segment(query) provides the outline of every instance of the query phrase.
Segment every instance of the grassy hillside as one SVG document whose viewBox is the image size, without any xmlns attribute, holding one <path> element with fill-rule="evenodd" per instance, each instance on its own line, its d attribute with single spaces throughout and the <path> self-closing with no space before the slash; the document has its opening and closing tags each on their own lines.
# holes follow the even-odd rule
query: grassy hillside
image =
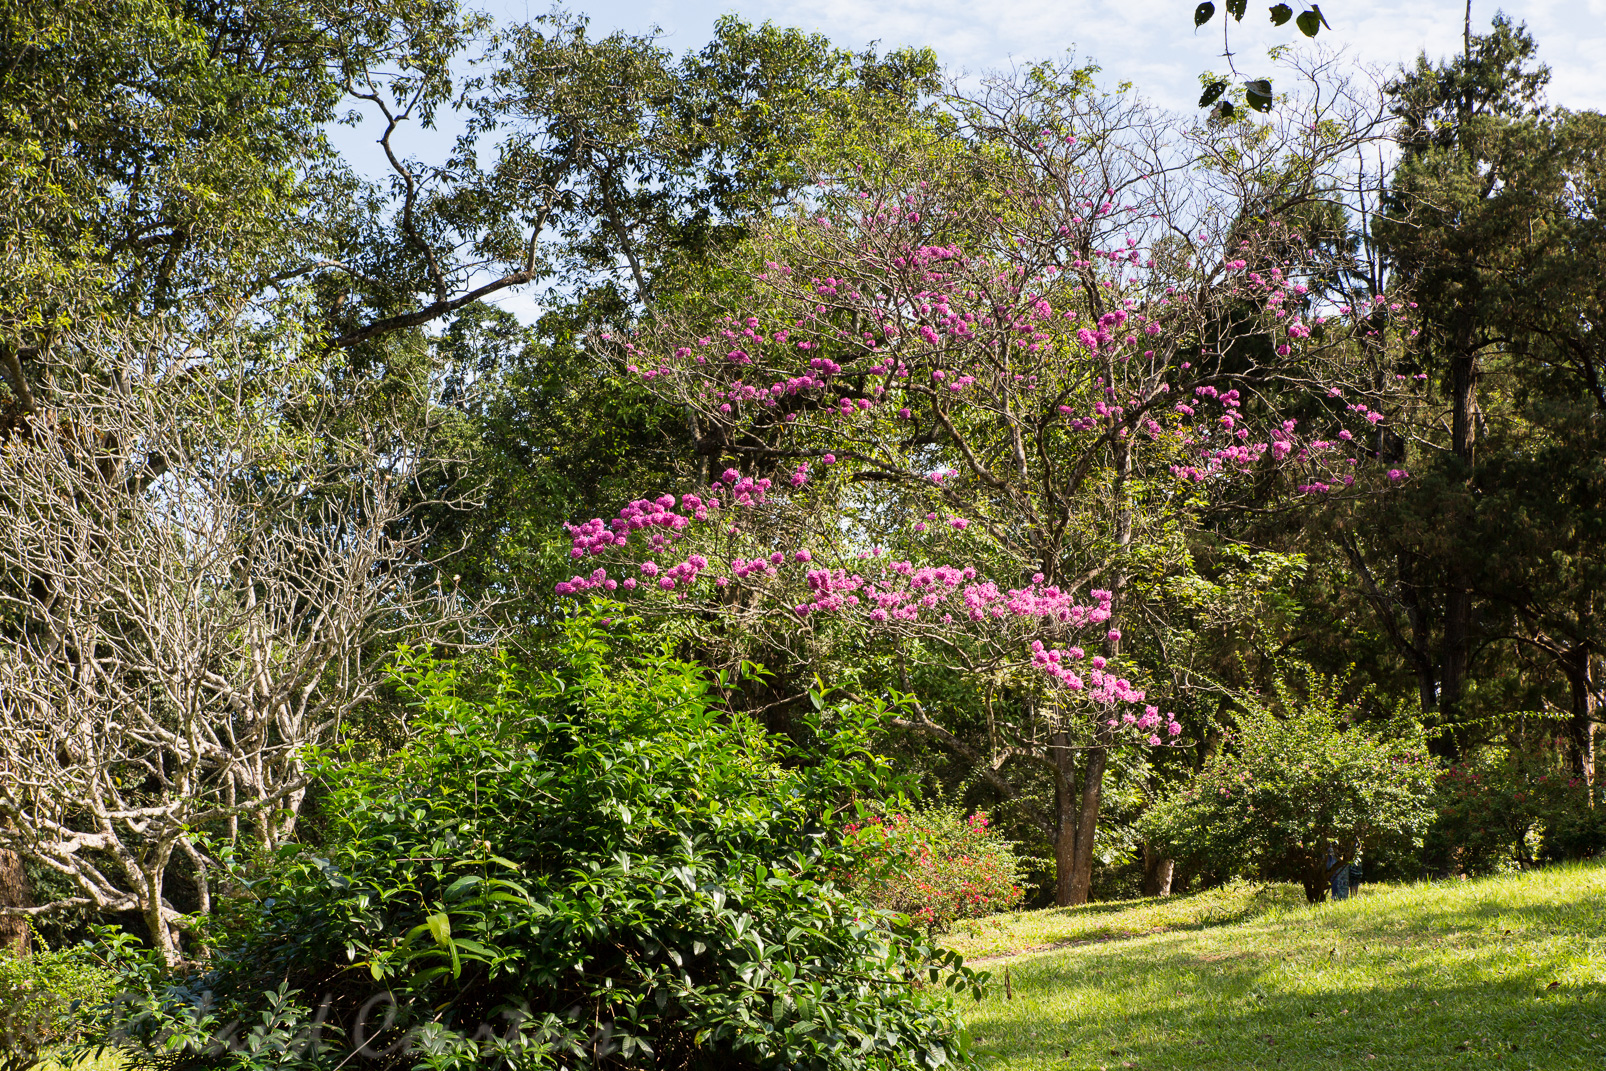
<svg viewBox="0 0 1606 1071">
<path fill-rule="evenodd" d="M 1367 889 L 1350 902 L 1307 907 L 1296 890 L 1237 886 L 1196 896 L 1024 913 L 953 936 L 952 944 L 993 971 L 995 985 L 966 1015 L 984 1062 L 997 1069 L 1329 1069 L 1533 1068 L 1548 1071 L 1606 1068 L 1606 866 L 1591 864 L 1477 881 Z M 1014 999 L 1007 999 L 1003 982 L 1006 965 Z"/>
</svg>

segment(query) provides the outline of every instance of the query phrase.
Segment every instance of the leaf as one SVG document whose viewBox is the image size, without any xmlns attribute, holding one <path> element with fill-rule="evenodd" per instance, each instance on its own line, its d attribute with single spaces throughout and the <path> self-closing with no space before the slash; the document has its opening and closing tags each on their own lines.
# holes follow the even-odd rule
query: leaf
<svg viewBox="0 0 1606 1071">
<path fill-rule="evenodd" d="M 1194 24 L 1196 28 L 1205 24 L 1212 18 L 1215 12 L 1215 4 L 1209 0 L 1205 2 L 1201 3 L 1196 7 L 1194 14 Z"/>
<path fill-rule="evenodd" d="M 1269 79 L 1259 79 L 1245 83 L 1247 102 L 1254 109 L 1263 112 L 1269 111 L 1273 103 L 1272 86 Z"/>
<path fill-rule="evenodd" d="M 1298 28 L 1305 36 L 1313 38 L 1317 35 L 1322 22 L 1320 14 L 1314 10 L 1307 10 L 1299 15 L 1295 21 Z"/>
<path fill-rule="evenodd" d="M 1219 121 L 1226 121 L 1231 119 L 1236 113 L 1236 108 L 1230 101 L 1222 100 L 1216 106 L 1213 113 L 1213 118 Z"/>
<path fill-rule="evenodd" d="M 439 945 L 443 948 L 449 947 L 451 936 L 451 930 L 449 916 L 444 913 L 438 913 L 430 916 L 425 920 L 429 931 Z"/>
<path fill-rule="evenodd" d="M 1269 9 L 1271 20 L 1274 25 L 1280 26 L 1286 23 L 1294 15 L 1292 10 L 1286 3 L 1279 3 Z"/>
<path fill-rule="evenodd" d="M 1229 82 L 1225 80 L 1219 80 L 1210 83 L 1206 86 L 1199 102 L 1199 107 L 1206 107 L 1216 102 L 1229 86 Z"/>
<path fill-rule="evenodd" d="M 468 875 L 459 878 L 446 888 L 443 895 L 446 899 L 455 899 L 459 893 L 480 883 L 481 879 L 475 875 Z"/>
<path fill-rule="evenodd" d="M 1227 10 L 1237 21 L 1241 21 L 1247 9 L 1247 0 L 1226 0 L 1226 6 Z"/>
<path fill-rule="evenodd" d="M 1331 27 L 1320 10 L 1319 5 L 1313 4 L 1310 11 L 1314 13 L 1319 20 L 1321 25 L 1331 31 Z"/>
</svg>

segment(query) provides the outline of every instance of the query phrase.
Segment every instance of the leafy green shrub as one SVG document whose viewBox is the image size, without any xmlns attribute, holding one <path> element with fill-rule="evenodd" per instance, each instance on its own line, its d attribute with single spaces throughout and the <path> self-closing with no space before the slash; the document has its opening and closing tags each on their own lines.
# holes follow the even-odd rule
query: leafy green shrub
<svg viewBox="0 0 1606 1071">
<path fill-rule="evenodd" d="M 102 1019 L 102 1007 L 112 999 L 117 978 L 86 944 L 53 950 L 44 949 L 36 941 L 34 954 L 21 958 L 8 951 L 0 951 L 0 1070 L 20 1071 L 37 1063 L 44 1049 L 78 1042 Z"/>
<path fill-rule="evenodd" d="M 967 817 L 955 809 L 933 808 L 908 814 L 896 813 L 859 820 L 845 826 L 846 841 L 859 860 L 856 869 L 843 879 L 867 904 L 908 916 L 933 931 L 945 931 L 956 920 L 979 917 L 1016 907 L 1024 897 L 1014 847 L 990 828 L 988 816 L 982 811 Z"/>
<path fill-rule="evenodd" d="M 1556 767 L 1553 755 L 1531 755 L 1519 750 L 1491 749 L 1445 771 L 1437 783 L 1436 816 L 1427 836 L 1424 855 L 1429 866 L 1437 871 L 1480 875 L 1553 861 L 1593 858 L 1606 849 L 1606 799 L 1591 807 L 1591 788 L 1580 779 Z"/>
<path fill-rule="evenodd" d="M 838 806 L 885 790 L 890 770 L 865 747 L 878 710 L 837 710 L 834 730 L 815 723 L 817 744 L 806 749 L 768 737 L 749 720 L 716 710 L 697 670 L 663 661 L 608 669 L 598 637 L 586 634 L 563 675 L 504 672 L 487 698 L 468 701 L 452 671 L 425 667 L 417 677 L 420 736 L 393 761 L 327 769 L 332 833 L 320 849 L 288 847 L 219 948 L 214 969 L 191 982 L 149 985 L 124 1024 L 132 1039 L 171 1054 L 178 1067 L 334 1068 L 361 1052 L 361 1066 L 382 1068 L 607 1067 L 888 1069 L 971 1065 L 966 1043 L 952 1016 L 953 992 L 983 980 L 909 924 L 869 914 L 828 876 L 857 864 L 833 833 Z"/>
<path fill-rule="evenodd" d="M 1418 840 L 1430 821 L 1434 766 L 1416 726 L 1398 722 L 1388 736 L 1375 736 L 1358 728 L 1343 728 L 1337 683 L 1320 681 L 1311 674 L 1303 697 L 1280 681 L 1274 707 L 1252 705 L 1237 716 L 1237 728 L 1218 753 L 1194 779 L 1156 806 L 1145 822 L 1150 836 L 1180 862 L 1210 867 L 1217 872 L 1299 882 L 1312 903 L 1325 899 L 1332 874 L 1364 851 L 1392 839 Z"/>
</svg>

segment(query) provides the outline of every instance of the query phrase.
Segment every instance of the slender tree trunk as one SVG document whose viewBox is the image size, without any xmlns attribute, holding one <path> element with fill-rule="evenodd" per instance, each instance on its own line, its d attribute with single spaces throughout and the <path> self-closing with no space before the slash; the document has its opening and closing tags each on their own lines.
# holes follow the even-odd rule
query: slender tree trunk
<svg viewBox="0 0 1606 1071">
<path fill-rule="evenodd" d="M 1590 651 L 1587 647 L 1573 650 L 1563 662 L 1563 671 L 1568 678 L 1571 702 L 1567 730 L 1569 764 L 1574 774 L 1590 787 L 1596 783 L 1595 740 L 1595 728 L 1597 717 L 1597 698 L 1591 673 Z"/>
<path fill-rule="evenodd" d="M 1469 663 L 1473 609 L 1471 566 L 1465 555 L 1452 548 L 1446 576 L 1445 617 L 1439 671 L 1439 690 L 1437 708 L 1444 717 L 1453 719 L 1457 716 Z M 1452 449 L 1460 468 L 1459 475 L 1470 493 L 1475 448 L 1477 404 L 1476 393 L 1478 375 L 1476 347 L 1469 327 L 1459 332 L 1452 360 Z M 1469 496 L 1456 516 L 1445 520 L 1469 530 L 1473 521 L 1471 500 Z M 1459 741 L 1455 741 L 1455 751 L 1459 753 Z"/>
<path fill-rule="evenodd" d="M 171 968 L 181 964 L 182 956 L 177 930 L 170 922 L 173 913 L 167 904 L 165 893 L 165 880 L 167 865 L 171 858 L 175 843 L 165 841 L 153 847 L 143 873 L 133 876 L 143 887 L 140 901 L 141 913 L 149 931 L 152 944 L 160 952 L 166 965 Z"/>
<path fill-rule="evenodd" d="M 1142 845 L 1144 872 L 1141 891 L 1145 897 L 1170 895 L 1175 867 L 1174 861 L 1166 857 L 1146 840 Z"/>
<path fill-rule="evenodd" d="M 1108 747 L 1095 746 L 1088 749 L 1083 770 L 1079 805 L 1076 817 L 1076 830 L 1073 863 L 1070 881 L 1068 904 L 1078 905 L 1087 903 L 1090 895 L 1094 845 L 1101 804 L 1103 778 L 1108 758 Z"/>
<path fill-rule="evenodd" d="M 12 851 L 0 850 L 0 907 L 33 907 L 31 892 L 21 857 Z M 8 950 L 19 956 L 28 955 L 30 948 L 30 931 L 28 921 L 25 917 L 11 916 L 0 916 L 0 950 Z"/>
<path fill-rule="evenodd" d="M 1075 754 L 1071 748 L 1068 734 L 1060 730 L 1050 737 L 1054 766 L 1055 790 L 1054 821 L 1055 881 L 1055 906 L 1067 906 L 1073 903 L 1072 896 L 1075 868 L 1077 823 Z"/>
</svg>

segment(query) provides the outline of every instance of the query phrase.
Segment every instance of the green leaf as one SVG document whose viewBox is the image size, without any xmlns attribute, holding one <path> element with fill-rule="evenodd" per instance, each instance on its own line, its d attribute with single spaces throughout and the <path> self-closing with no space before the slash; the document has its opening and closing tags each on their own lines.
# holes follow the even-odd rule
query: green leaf
<svg viewBox="0 0 1606 1071">
<path fill-rule="evenodd" d="M 449 946 L 451 938 L 451 930 L 449 916 L 444 913 L 436 913 L 426 918 L 426 926 L 438 945 L 444 948 Z"/>
<path fill-rule="evenodd" d="M 1219 80 L 1210 83 L 1206 86 L 1199 102 L 1199 107 L 1206 107 L 1216 102 L 1229 86 L 1229 82 L 1225 80 Z"/>
<path fill-rule="evenodd" d="M 1247 0 L 1226 0 L 1226 6 L 1227 10 L 1237 21 L 1241 21 L 1247 9 Z"/>
<path fill-rule="evenodd" d="M 1194 24 L 1196 28 L 1205 24 L 1213 17 L 1215 10 L 1215 4 L 1209 0 L 1205 2 L 1201 3 L 1196 7 L 1194 14 Z"/>
<path fill-rule="evenodd" d="M 1269 9 L 1271 20 L 1274 25 L 1280 26 L 1286 23 L 1294 15 L 1292 10 L 1286 3 L 1278 3 Z"/>
<path fill-rule="evenodd" d="M 1313 4 L 1310 11 L 1316 15 L 1319 20 L 1321 25 L 1331 31 L 1331 27 L 1320 10 L 1319 5 Z"/>
<path fill-rule="evenodd" d="M 1322 21 L 1319 13 L 1314 10 L 1307 10 L 1299 15 L 1295 21 L 1297 26 L 1305 36 L 1313 38 L 1317 35 Z"/>
<path fill-rule="evenodd" d="M 1273 102 L 1272 86 L 1269 79 L 1259 79 L 1245 83 L 1247 102 L 1254 109 L 1263 112 L 1269 111 Z"/>
<path fill-rule="evenodd" d="M 1217 105 L 1213 112 L 1213 118 L 1219 121 L 1227 121 L 1234 117 L 1236 113 L 1236 109 L 1232 102 L 1225 100 L 1221 100 Z"/>
<path fill-rule="evenodd" d="M 480 883 L 482 879 L 475 875 L 467 875 L 456 880 L 444 891 L 443 896 L 447 899 L 455 899 L 459 893 Z"/>
</svg>

